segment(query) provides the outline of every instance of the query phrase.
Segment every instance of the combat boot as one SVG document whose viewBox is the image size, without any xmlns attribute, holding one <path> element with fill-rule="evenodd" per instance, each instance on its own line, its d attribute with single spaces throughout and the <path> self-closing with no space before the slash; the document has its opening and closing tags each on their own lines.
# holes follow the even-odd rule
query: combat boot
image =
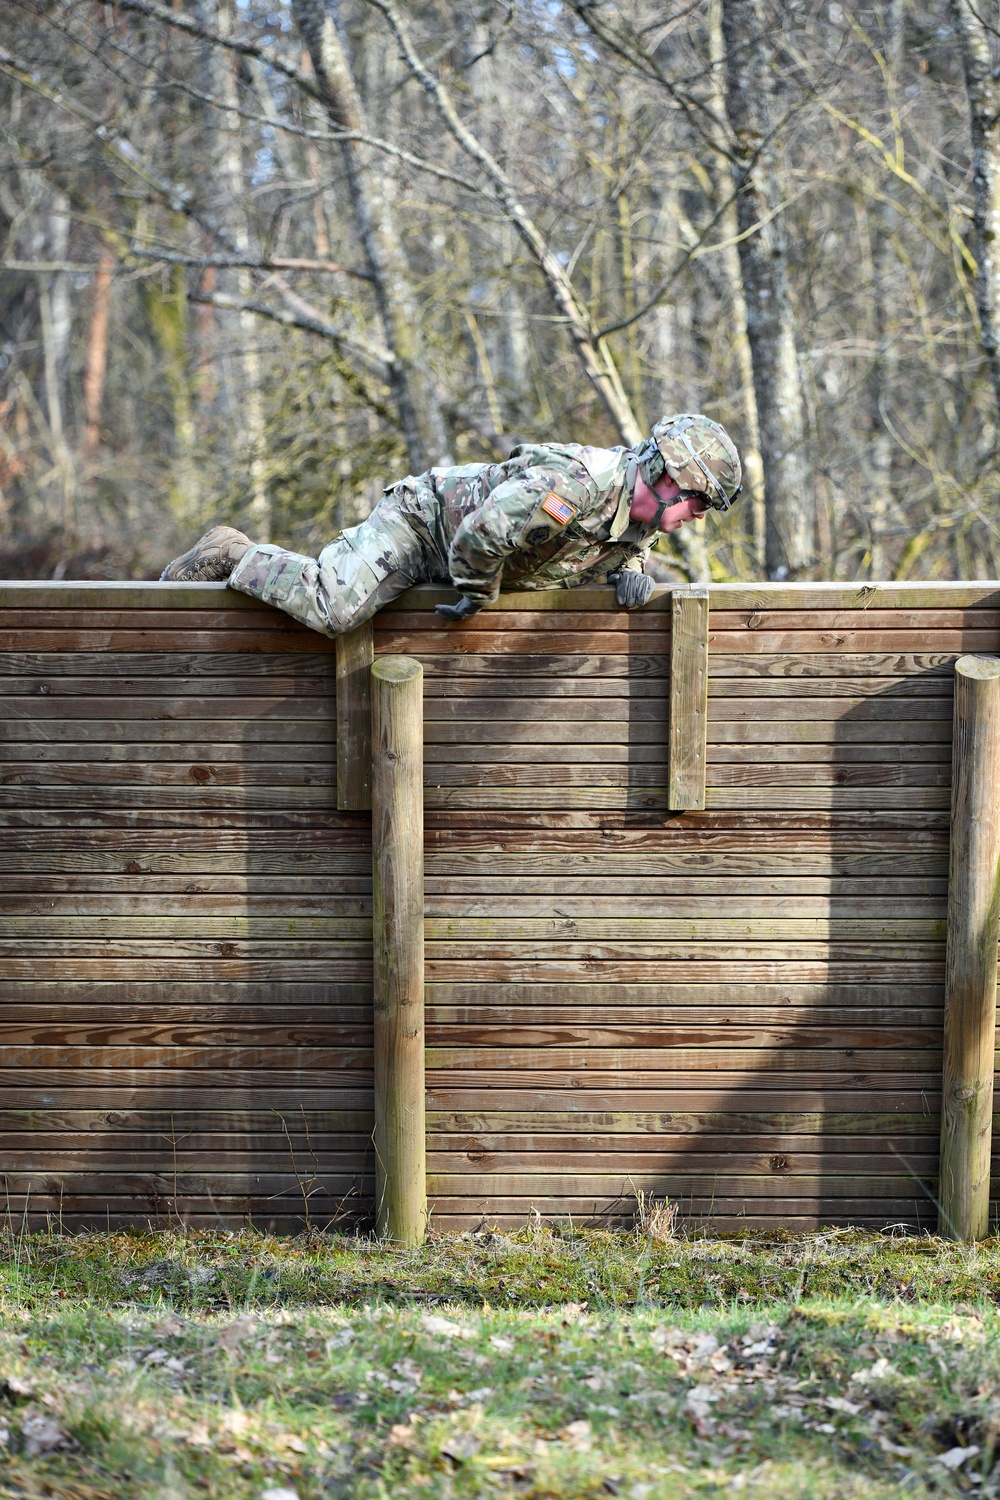
<svg viewBox="0 0 1000 1500">
<path fill-rule="evenodd" d="M 233 528 L 221 525 L 212 528 L 189 550 L 169 563 L 161 574 L 160 581 L 199 582 L 221 582 L 227 580 L 252 543 L 248 537 Z"/>
</svg>

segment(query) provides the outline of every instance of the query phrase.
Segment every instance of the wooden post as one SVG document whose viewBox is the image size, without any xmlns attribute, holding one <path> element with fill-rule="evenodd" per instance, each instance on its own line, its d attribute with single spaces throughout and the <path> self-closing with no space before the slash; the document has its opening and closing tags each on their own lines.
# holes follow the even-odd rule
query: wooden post
<svg viewBox="0 0 1000 1500">
<path fill-rule="evenodd" d="M 372 667 L 372 777 L 375 1132 L 377 1225 L 379 1234 L 409 1245 L 422 1242 L 426 1229 L 425 1080 L 424 1029 L 423 731 L 422 668 L 418 662 L 403 656 L 383 656 Z"/>
<path fill-rule="evenodd" d="M 371 622 L 366 622 L 354 630 L 336 638 L 337 786 L 337 810 L 367 810 L 371 808 L 371 730 L 370 675 L 373 658 L 373 634 Z"/>
<path fill-rule="evenodd" d="M 956 661 L 955 672 L 950 871 L 949 878 L 940 1166 L 941 1230 L 958 1240 L 982 1239 L 988 1232 L 996 1009 L 998 914 L 1000 907 L 1000 658 L 970 655 Z"/>
<path fill-rule="evenodd" d="M 707 743 L 708 625 L 709 606 L 707 586 L 694 586 L 673 591 L 672 600 L 672 627 L 670 673 L 668 803 L 671 810 L 703 810 L 705 805 Z"/>
</svg>

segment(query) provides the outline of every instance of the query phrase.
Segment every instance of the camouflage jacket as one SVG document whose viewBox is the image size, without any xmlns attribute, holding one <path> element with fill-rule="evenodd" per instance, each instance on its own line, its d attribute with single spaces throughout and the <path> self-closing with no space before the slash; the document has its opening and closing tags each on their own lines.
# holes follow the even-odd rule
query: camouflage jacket
<svg viewBox="0 0 1000 1500">
<path fill-rule="evenodd" d="M 422 541 L 430 579 L 450 581 L 466 596 L 489 603 L 503 590 L 563 587 L 604 580 L 607 573 L 625 568 L 640 570 L 657 533 L 654 527 L 630 521 L 631 488 L 626 475 L 628 450 L 575 445 L 525 445 L 519 446 L 504 463 L 432 469 L 417 477 L 411 476 L 388 488 L 377 509 L 381 518 L 403 518 Z"/>
</svg>

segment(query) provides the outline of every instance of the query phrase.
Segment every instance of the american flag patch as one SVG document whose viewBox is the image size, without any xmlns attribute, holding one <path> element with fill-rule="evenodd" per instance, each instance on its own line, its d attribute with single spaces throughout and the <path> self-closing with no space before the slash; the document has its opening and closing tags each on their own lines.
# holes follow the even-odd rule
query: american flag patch
<svg viewBox="0 0 1000 1500">
<path fill-rule="evenodd" d="M 541 508 L 561 525 L 567 525 L 576 514 L 576 508 L 553 492 L 550 492 L 542 502 Z"/>
</svg>

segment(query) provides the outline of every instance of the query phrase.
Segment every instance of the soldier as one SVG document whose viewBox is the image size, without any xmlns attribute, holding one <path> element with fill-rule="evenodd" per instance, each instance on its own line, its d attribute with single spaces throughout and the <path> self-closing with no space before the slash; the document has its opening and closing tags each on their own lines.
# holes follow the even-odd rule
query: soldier
<svg viewBox="0 0 1000 1500">
<path fill-rule="evenodd" d="M 314 630 L 334 636 L 354 628 L 416 582 L 452 583 L 462 596 L 457 604 L 437 605 L 437 613 L 448 621 L 462 621 L 496 599 L 500 590 L 569 587 L 606 580 L 615 584 L 617 603 L 626 610 L 647 604 L 655 584 L 642 570 L 657 535 L 674 530 L 709 507 L 726 512 L 741 492 L 741 464 L 734 444 L 720 425 L 703 415 L 682 414 L 665 417 L 653 427 L 652 437 L 635 448 L 522 444 L 505 462 L 433 469 L 390 486 L 365 522 L 346 530 L 314 559 L 268 544 L 255 544 L 235 529 L 217 525 L 163 571 L 162 581 L 218 581 L 277 606 Z"/>
</svg>

